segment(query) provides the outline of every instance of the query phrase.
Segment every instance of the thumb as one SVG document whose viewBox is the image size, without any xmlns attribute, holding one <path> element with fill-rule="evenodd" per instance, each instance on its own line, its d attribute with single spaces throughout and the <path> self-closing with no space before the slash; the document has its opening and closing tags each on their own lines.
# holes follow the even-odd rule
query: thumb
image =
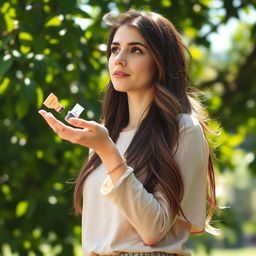
<svg viewBox="0 0 256 256">
<path fill-rule="evenodd" d="M 97 123 L 94 121 L 89 121 L 79 118 L 75 118 L 73 117 L 69 119 L 69 123 L 74 126 L 81 128 L 87 128 L 88 130 L 95 131 L 97 127 Z"/>
</svg>

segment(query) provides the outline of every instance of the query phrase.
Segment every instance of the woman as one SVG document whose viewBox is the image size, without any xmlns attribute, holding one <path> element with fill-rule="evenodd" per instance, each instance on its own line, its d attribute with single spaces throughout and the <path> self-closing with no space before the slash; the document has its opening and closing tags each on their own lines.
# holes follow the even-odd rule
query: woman
<svg viewBox="0 0 256 256">
<path fill-rule="evenodd" d="M 91 148 L 91 153 L 88 161 L 82 169 L 76 181 L 74 196 L 75 211 L 82 214 L 82 238 L 84 255 L 191 255 L 184 245 L 191 233 L 203 232 L 206 228 L 210 231 L 209 221 L 216 206 L 214 174 L 209 147 L 204 134 L 207 129 L 198 103 L 187 94 L 188 81 L 184 53 L 186 49 L 172 23 L 160 15 L 152 12 L 130 10 L 115 18 L 105 19 L 111 26 L 107 50 L 110 78 L 103 104 L 103 124 L 72 117 L 69 122 L 73 126 L 65 125 L 43 109 L 39 111 L 52 129 L 63 139 Z M 206 219 L 206 200 L 209 204 L 208 217 Z M 83 207 L 79 204 L 83 198 Z"/>
</svg>

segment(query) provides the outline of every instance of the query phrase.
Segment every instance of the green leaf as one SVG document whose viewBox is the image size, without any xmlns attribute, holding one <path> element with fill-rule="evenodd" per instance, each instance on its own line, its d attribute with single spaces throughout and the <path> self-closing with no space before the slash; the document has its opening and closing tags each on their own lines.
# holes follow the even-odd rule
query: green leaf
<svg viewBox="0 0 256 256">
<path fill-rule="evenodd" d="M 0 81 L 5 74 L 10 68 L 11 67 L 13 62 L 12 58 L 8 58 L 7 60 L 4 60 L 4 58 L 1 58 L 0 61 Z"/>
<path fill-rule="evenodd" d="M 1 10 L 1 14 L 2 12 L 3 14 L 7 12 L 10 6 L 10 3 L 9 2 L 5 2 L 2 6 L 0 10 Z"/>
<path fill-rule="evenodd" d="M 21 45 L 20 48 L 20 52 L 25 55 L 29 53 L 31 51 L 31 47 L 23 45 Z"/>
<path fill-rule="evenodd" d="M 1 189 L 3 193 L 3 194 L 8 195 L 12 194 L 11 193 L 10 187 L 8 185 L 4 184 L 1 186 Z"/>
<path fill-rule="evenodd" d="M 200 0 L 199 3 L 204 4 L 202 5 L 209 6 L 210 5 L 212 1 L 210 0 Z"/>
<path fill-rule="evenodd" d="M 172 6 L 172 1 L 168 0 L 161 0 L 161 4 L 162 6 L 167 8 L 171 6 Z"/>
<path fill-rule="evenodd" d="M 6 28 L 9 33 L 13 31 L 16 27 L 15 23 L 15 19 L 13 17 L 15 14 L 15 9 L 11 8 L 12 9 L 9 9 L 8 13 L 5 14 L 4 17 L 6 24 Z"/>
<path fill-rule="evenodd" d="M 0 84 L 0 95 L 3 94 L 4 94 L 10 83 L 10 79 L 8 78 L 4 78 L 3 82 Z"/>
<path fill-rule="evenodd" d="M 25 100 L 21 98 L 19 101 L 18 100 L 15 106 L 15 111 L 17 115 L 18 119 L 22 119 L 26 114 L 27 113 L 29 108 L 28 104 Z"/>
<path fill-rule="evenodd" d="M 213 96 L 211 100 L 211 107 L 210 105 L 211 110 L 214 110 L 212 111 L 219 109 L 222 104 L 222 101 L 220 97 L 218 96 Z"/>
<path fill-rule="evenodd" d="M 84 11 L 80 9 L 76 8 L 74 12 L 75 12 L 74 15 L 78 18 L 91 18 L 91 16 L 87 13 Z"/>
<path fill-rule="evenodd" d="M 16 209 L 16 216 L 19 217 L 23 216 L 25 213 L 26 215 L 27 209 L 29 205 L 28 201 L 21 201 L 17 204 Z"/>
<path fill-rule="evenodd" d="M 0 50 L 4 48 L 8 43 L 9 45 L 9 43 L 13 38 L 13 36 L 12 35 L 2 38 L 0 39 L 2 39 L 0 47 Z"/>
<path fill-rule="evenodd" d="M 59 16 L 55 16 L 50 19 L 45 25 L 45 27 L 52 27 L 52 26 L 56 27 L 61 26 L 62 22 L 62 20 L 61 16 L 57 15 Z"/>
<path fill-rule="evenodd" d="M 41 107 L 44 100 L 44 95 L 42 89 L 39 87 L 36 88 L 37 100 L 37 107 L 40 108 Z"/>
<path fill-rule="evenodd" d="M 33 40 L 33 36 L 29 33 L 25 32 L 20 32 L 19 34 L 19 38 L 20 40 L 31 41 Z"/>
</svg>

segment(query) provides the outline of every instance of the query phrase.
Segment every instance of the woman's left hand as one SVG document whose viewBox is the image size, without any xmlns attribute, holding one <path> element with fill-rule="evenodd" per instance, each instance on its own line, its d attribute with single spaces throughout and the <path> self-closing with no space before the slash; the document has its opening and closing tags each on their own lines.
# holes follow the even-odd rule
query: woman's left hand
<svg viewBox="0 0 256 256">
<path fill-rule="evenodd" d="M 113 143 L 110 137 L 107 129 L 102 125 L 96 122 L 92 121 L 87 121 L 83 119 L 79 118 L 70 118 L 69 123 L 75 127 L 68 126 L 54 117 L 53 114 L 44 110 L 40 110 L 39 113 L 53 130 L 53 131 L 63 139 L 71 142 L 77 144 L 87 147 L 91 148 L 97 153 L 103 153 L 113 147 Z"/>
</svg>

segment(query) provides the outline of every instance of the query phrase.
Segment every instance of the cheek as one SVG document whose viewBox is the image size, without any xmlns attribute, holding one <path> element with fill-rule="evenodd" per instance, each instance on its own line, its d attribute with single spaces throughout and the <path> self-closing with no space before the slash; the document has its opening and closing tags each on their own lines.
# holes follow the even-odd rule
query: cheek
<svg viewBox="0 0 256 256">
<path fill-rule="evenodd" d="M 152 56 L 147 56 L 144 58 L 139 60 L 137 64 L 137 66 L 140 66 L 140 68 L 146 70 L 150 70 L 151 73 L 155 68 L 155 64 L 156 66 L 154 59 L 150 57 Z"/>
<path fill-rule="evenodd" d="M 145 62 L 147 63 L 143 62 L 145 63 L 141 63 L 141 65 L 139 65 L 139 67 L 141 71 L 141 73 L 144 73 L 147 77 L 148 75 L 148 77 L 150 81 L 155 74 L 156 68 L 156 67 L 155 63 L 151 62 Z"/>
<path fill-rule="evenodd" d="M 115 61 L 115 57 L 112 55 L 111 54 L 108 60 L 108 69 L 111 70 L 113 69 Z"/>
<path fill-rule="evenodd" d="M 113 66 L 110 60 L 109 59 L 108 66 L 108 71 L 110 80 L 112 81 L 112 80 Z"/>
<path fill-rule="evenodd" d="M 111 59 L 111 57 L 108 61 L 108 70 L 111 71 L 112 69 L 112 65 L 113 67 Z"/>
<path fill-rule="evenodd" d="M 150 63 L 147 61 L 138 59 L 138 60 L 132 62 L 130 66 L 131 66 L 131 67 L 135 72 L 135 70 L 139 73 L 143 74 L 144 73 L 150 73 L 148 72 L 152 71 Z"/>
</svg>

